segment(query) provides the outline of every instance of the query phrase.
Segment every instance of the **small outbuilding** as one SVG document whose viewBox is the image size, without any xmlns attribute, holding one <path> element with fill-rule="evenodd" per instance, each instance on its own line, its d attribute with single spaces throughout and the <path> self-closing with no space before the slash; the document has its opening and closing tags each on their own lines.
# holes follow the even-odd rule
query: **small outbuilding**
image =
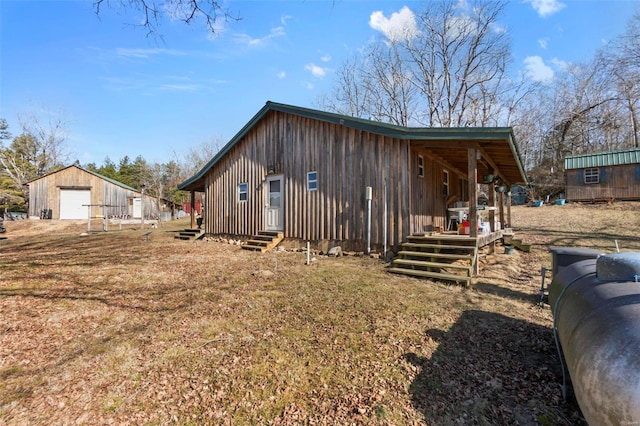
<svg viewBox="0 0 640 426">
<path fill-rule="evenodd" d="M 29 216 L 46 219 L 77 220 L 87 220 L 91 218 L 111 218 L 128 219 L 141 218 L 143 214 L 147 218 L 159 216 L 156 198 L 145 196 L 142 192 L 122 183 L 75 165 L 71 165 L 53 172 L 29 182 Z"/>
<path fill-rule="evenodd" d="M 631 200 L 640 200 L 640 148 L 629 149 L 587 154 L 573 155 L 565 157 L 566 193 L 566 199 L 573 201 Z"/>
</svg>

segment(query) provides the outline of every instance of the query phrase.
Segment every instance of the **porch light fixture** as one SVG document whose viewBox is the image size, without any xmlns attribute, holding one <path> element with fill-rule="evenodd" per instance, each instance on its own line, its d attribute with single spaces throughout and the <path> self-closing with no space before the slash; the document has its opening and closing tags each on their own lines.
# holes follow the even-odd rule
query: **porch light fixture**
<svg viewBox="0 0 640 426">
<path fill-rule="evenodd" d="M 282 164 L 279 162 L 273 162 L 275 163 L 268 164 L 267 167 L 267 175 L 272 175 L 277 174 L 282 172 Z"/>
</svg>

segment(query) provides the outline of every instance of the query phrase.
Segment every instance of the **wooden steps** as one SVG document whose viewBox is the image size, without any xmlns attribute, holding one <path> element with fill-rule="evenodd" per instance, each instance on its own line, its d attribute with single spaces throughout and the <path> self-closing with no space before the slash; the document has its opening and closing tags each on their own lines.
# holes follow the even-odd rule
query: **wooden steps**
<svg viewBox="0 0 640 426">
<path fill-rule="evenodd" d="M 179 234 L 174 237 L 175 239 L 186 240 L 193 240 L 201 238 L 204 234 L 204 229 L 185 229 L 183 230 L 178 232 L 178 233 Z"/>
<path fill-rule="evenodd" d="M 478 242 L 477 238 L 465 236 L 446 234 L 428 236 L 416 235 L 407 237 L 407 242 L 402 245 L 402 249 L 388 270 L 392 273 L 403 274 L 417 277 L 430 278 L 446 281 L 452 281 L 469 285 L 477 262 Z"/>
<path fill-rule="evenodd" d="M 241 247 L 246 250 L 251 250 L 263 252 L 270 250 L 275 247 L 284 239 L 284 235 L 282 232 L 274 231 L 258 231 L 258 234 L 253 236 L 244 244 Z"/>
<path fill-rule="evenodd" d="M 398 274 L 403 274 L 412 276 L 417 277 L 432 278 L 441 280 L 446 281 L 452 281 L 461 282 L 465 284 L 465 285 L 469 285 L 470 277 L 466 277 L 462 275 L 440 273 L 432 271 L 413 270 L 409 269 L 401 268 L 391 268 L 387 271 Z"/>
<path fill-rule="evenodd" d="M 401 259 L 397 259 L 394 261 L 394 265 L 412 266 L 416 267 L 437 268 L 441 268 L 443 263 L 436 262 L 432 262 L 420 260 Z M 446 265 L 446 268 L 458 269 L 466 271 L 470 269 L 470 265 L 458 264 L 451 263 Z"/>
</svg>

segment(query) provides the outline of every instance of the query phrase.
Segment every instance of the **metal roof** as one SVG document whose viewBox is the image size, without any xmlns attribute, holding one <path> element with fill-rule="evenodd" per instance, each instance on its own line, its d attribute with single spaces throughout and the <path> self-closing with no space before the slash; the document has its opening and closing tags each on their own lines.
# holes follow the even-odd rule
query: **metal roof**
<svg viewBox="0 0 640 426">
<path fill-rule="evenodd" d="M 631 149 L 594 153 L 575 155 L 565 157 L 565 170 L 597 167 L 601 167 L 640 163 L 640 147 Z"/>
<path fill-rule="evenodd" d="M 460 159 L 466 164 L 466 146 L 457 146 L 458 142 L 472 142 L 488 156 L 498 158 L 496 165 L 505 169 L 508 176 L 505 176 L 509 183 L 526 183 L 526 177 L 511 128 L 507 127 L 410 128 L 328 112 L 267 101 L 265 105 L 198 173 L 179 185 L 177 189 L 195 191 L 204 191 L 204 178 L 208 171 L 221 159 L 261 120 L 272 111 L 282 112 L 348 127 L 401 140 L 408 140 L 413 144 L 434 152 L 439 156 Z M 462 164 L 455 164 L 462 169 L 467 170 Z M 458 151 L 462 150 L 462 156 Z"/>
</svg>

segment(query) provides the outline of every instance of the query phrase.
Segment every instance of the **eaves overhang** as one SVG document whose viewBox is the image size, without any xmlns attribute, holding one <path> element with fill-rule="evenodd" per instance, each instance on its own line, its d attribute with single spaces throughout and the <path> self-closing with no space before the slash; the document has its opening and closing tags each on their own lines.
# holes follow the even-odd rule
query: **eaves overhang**
<svg viewBox="0 0 640 426">
<path fill-rule="evenodd" d="M 179 190 L 204 192 L 206 174 L 217 163 L 266 115 L 272 111 L 276 111 L 295 115 L 343 126 L 392 138 L 411 141 L 415 143 L 420 141 L 433 143 L 451 141 L 472 141 L 477 142 L 506 141 L 516 163 L 519 174 L 518 178 L 511 178 L 509 183 L 526 183 L 527 181 L 511 127 L 458 127 L 454 128 L 414 127 L 405 127 L 384 123 L 328 112 L 278 103 L 268 101 L 223 148 L 192 177 L 178 185 Z"/>
</svg>

